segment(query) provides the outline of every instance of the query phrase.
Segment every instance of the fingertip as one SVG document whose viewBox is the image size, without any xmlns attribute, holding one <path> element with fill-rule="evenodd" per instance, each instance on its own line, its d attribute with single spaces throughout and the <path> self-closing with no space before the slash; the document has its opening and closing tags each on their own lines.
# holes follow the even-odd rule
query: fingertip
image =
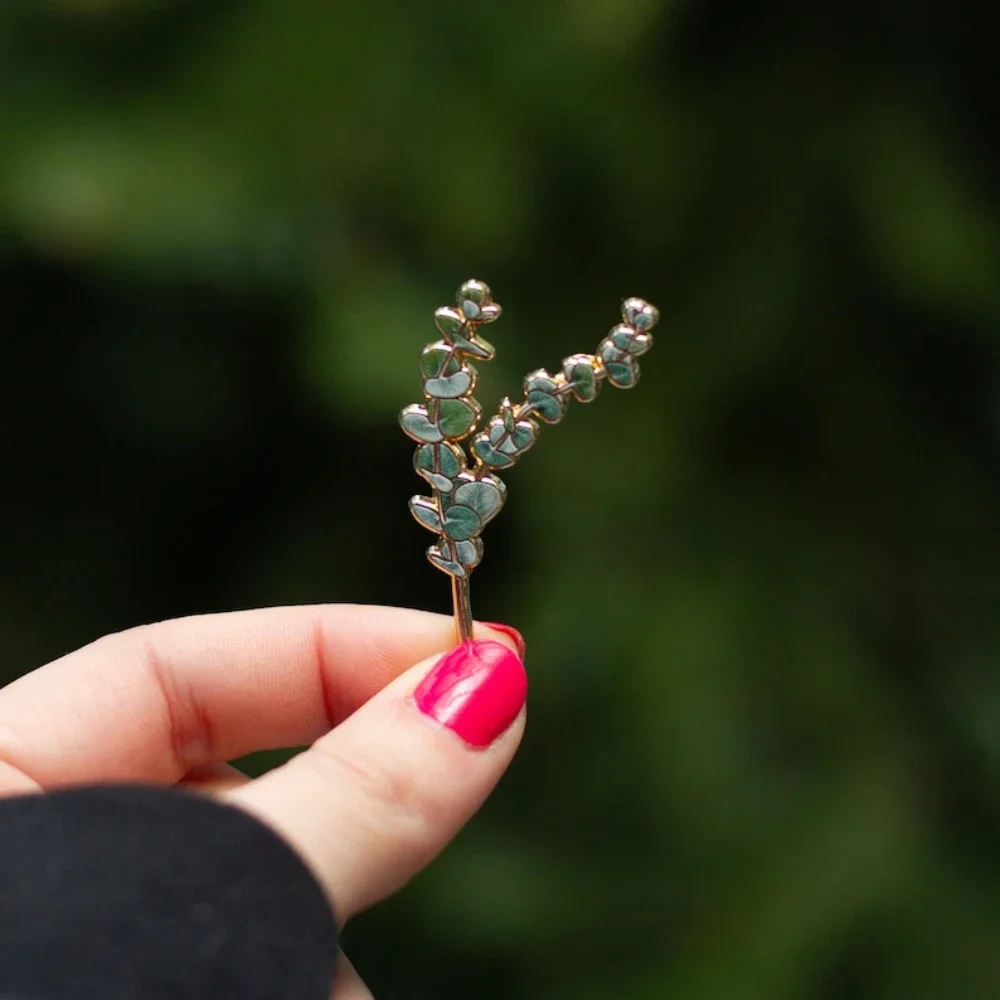
<svg viewBox="0 0 1000 1000">
<path fill-rule="evenodd" d="M 527 696 L 527 676 L 521 659 L 505 644 L 488 640 L 472 640 L 461 645 L 438 660 L 414 691 L 413 700 L 421 713 L 454 732 L 470 748 L 483 749 L 491 745 L 509 729 L 521 712 Z"/>
<path fill-rule="evenodd" d="M 521 661 L 525 661 L 526 645 L 523 635 L 513 627 L 502 623 L 492 622 L 477 623 L 475 630 L 477 636 L 501 642 L 509 646 L 518 656 Z"/>
</svg>

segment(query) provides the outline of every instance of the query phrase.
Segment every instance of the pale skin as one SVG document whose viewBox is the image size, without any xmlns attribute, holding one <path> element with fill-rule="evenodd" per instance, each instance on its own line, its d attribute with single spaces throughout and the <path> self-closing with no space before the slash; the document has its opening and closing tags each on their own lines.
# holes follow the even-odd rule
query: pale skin
<svg viewBox="0 0 1000 1000">
<path fill-rule="evenodd" d="M 509 764 L 524 732 L 524 713 L 486 750 L 471 749 L 453 733 L 419 712 L 408 698 L 441 653 L 455 645 L 453 619 L 412 610 L 348 605 L 264 609 L 173 620 L 110 635 L 38 669 L 0 690 L 0 795 L 17 795 L 82 784 L 122 782 L 186 786 L 247 810 L 279 832 L 300 854 L 327 892 L 342 923 L 396 891 L 437 856 L 485 800 Z M 226 762 L 252 751 L 301 745 L 310 748 L 262 777 L 252 781 Z M 332 1000 L 371 1000 L 371 994 L 345 959 Z M 475 637 L 501 642 L 517 652 L 510 637 L 478 625 Z"/>
</svg>

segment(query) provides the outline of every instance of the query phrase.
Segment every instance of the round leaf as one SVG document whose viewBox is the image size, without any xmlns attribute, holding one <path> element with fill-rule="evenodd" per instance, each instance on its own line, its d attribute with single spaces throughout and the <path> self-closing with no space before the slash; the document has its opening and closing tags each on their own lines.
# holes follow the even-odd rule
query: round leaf
<svg viewBox="0 0 1000 1000">
<path fill-rule="evenodd" d="M 495 354 L 495 348 L 489 343 L 476 335 L 474 327 L 470 328 L 461 333 L 457 332 L 451 336 L 451 340 L 457 350 L 474 357 L 485 360 L 492 360 Z"/>
<path fill-rule="evenodd" d="M 444 443 L 423 445 L 417 450 L 414 456 L 414 465 L 419 473 L 434 471 L 451 476 L 456 475 L 461 469 L 460 462 L 454 451 L 456 446 Z"/>
<path fill-rule="evenodd" d="M 631 388 L 637 383 L 639 375 L 638 367 L 629 355 L 626 362 L 610 362 L 606 364 L 607 377 L 612 384 L 620 388 Z"/>
<path fill-rule="evenodd" d="M 496 451 L 511 456 L 516 456 L 521 452 L 527 450 L 534 442 L 538 426 L 529 420 L 512 420 L 509 413 L 505 413 L 503 417 L 495 417 L 491 419 L 488 430 L 488 440 Z"/>
<path fill-rule="evenodd" d="M 628 325 L 618 325 L 610 331 L 609 338 L 615 346 L 621 350 L 630 351 L 632 341 L 637 335 L 637 331 Z"/>
<path fill-rule="evenodd" d="M 462 564 L 454 560 L 450 559 L 442 553 L 438 546 L 431 546 L 427 552 L 427 558 L 435 567 L 449 575 L 460 579 L 467 576 L 468 572 Z"/>
<path fill-rule="evenodd" d="M 457 398 L 472 390 L 474 383 L 474 373 L 462 363 L 462 359 L 454 347 L 447 343 L 440 341 L 425 348 L 421 356 L 420 371 L 424 381 L 424 390 L 427 395 L 436 398 Z"/>
<path fill-rule="evenodd" d="M 531 447 L 535 441 L 537 432 L 537 426 L 528 420 L 517 421 L 511 436 L 513 442 L 518 451 L 524 451 Z"/>
<path fill-rule="evenodd" d="M 451 375 L 461 370 L 462 365 L 461 358 L 457 356 L 453 347 L 444 341 L 439 341 L 430 345 L 423 350 L 420 360 L 420 373 L 423 378 L 431 378 Z"/>
<path fill-rule="evenodd" d="M 472 377 L 467 371 L 461 371 L 446 377 L 427 379 L 424 384 L 424 390 L 427 395 L 434 398 L 447 399 L 457 398 L 466 395 L 472 388 Z"/>
<path fill-rule="evenodd" d="M 449 507 L 445 512 L 442 532 L 455 541 L 467 540 L 480 532 L 482 526 L 479 518 L 475 511 L 463 505 L 456 504 Z"/>
<path fill-rule="evenodd" d="M 488 435 L 484 434 L 476 438 L 473 443 L 473 451 L 482 462 L 489 467 L 498 469 L 507 468 L 514 464 L 517 459 L 497 450 L 491 442 Z"/>
<path fill-rule="evenodd" d="M 442 335 L 450 341 L 453 337 L 461 332 L 465 322 L 465 318 L 458 310 L 448 307 L 441 307 L 435 313 L 435 323 Z"/>
<path fill-rule="evenodd" d="M 581 402 L 590 402 L 597 396 L 600 386 L 593 363 L 597 360 L 589 355 L 575 355 L 566 359 L 563 364 L 563 373 L 576 399 Z"/>
<path fill-rule="evenodd" d="M 643 332 L 638 332 L 629 345 L 629 352 L 634 357 L 640 356 L 648 351 L 654 341 L 650 334 Z"/>
<path fill-rule="evenodd" d="M 480 413 L 478 406 L 474 401 L 462 399 L 449 399 L 440 401 L 437 424 L 443 437 L 450 439 L 462 438 L 470 432 L 478 421 Z"/>
<path fill-rule="evenodd" d="M 622 313 L 624 321 L 639 330 L 649 331 L 659 321 L 659 313 L 656 308 L 643 300 L 638 298 L 628 298 L 623 304 Z"/>
<path fill-rule="evenodd" d="M 473 568 L 478 564 L 482 557 L 483 551 L 482 544 L 479 539 L 474 538 L 469 540 L 458 541 L 454 543 L 454 547 L 457 559 L 461 564 L 469 569 Z"/>
<path fill-rule="evenodd" d="M 481 519 L 484 523 L 495 515 L 501 508 L 504 498 L 503 494 L 498 485 L 499 480 L 491 478 L 466 483 L 458 487 L 455 493 L 455 502 L 471 508 Z"/>
<path fill-rule="evenodd" d="M 416 471 L 440 492 L 447 493 L 453 489 L 453 480 L 465 469 L 466 463 L 465 455 L 458 446 L 447 443 L 421 445 L 414 454 L 414 464 Z"/>
<path fill-rule="evenodd" d="M 463 305 L 467 302 L 479 309 L 491 300 L 491 293 L 489 287 L 483 282 L 476 280 L 469 280 L 462 285 L 457 294 L 457 301 Z"/>
<path fill-rule="evenodd" d="M 437 533 L 441 533 L 442 527 L 440 516 L 436 504 L 428 498 L 416 496 L 410 499 L 409 504 L 411 512 L 417 521 L 427 528 Z"/>
<path fill-rule="evenodd" d="M 536 388 L 527 394 L 526 401 L 532 409 L 533 414 L 551 424 L 557 423 L 565 415 L 565 398 Z"/>
<path fill-rule="evenodd" d="M 433 443 L 442 441 L 442 433 L 437 424 L 430 421 L 427 408 L 419 404 L 413 404 L 403 410 L 400 416 L 400 425 L 406 434 L 419 442 Z"/>
<path fill-rule="evenodd" d="M 628 352 L 616 346 L 612 339 L 608 338 L 601 342 L 599 346 L 599 355 L 605 363 L 621 361 L 629 357 Z"/>
</svg>

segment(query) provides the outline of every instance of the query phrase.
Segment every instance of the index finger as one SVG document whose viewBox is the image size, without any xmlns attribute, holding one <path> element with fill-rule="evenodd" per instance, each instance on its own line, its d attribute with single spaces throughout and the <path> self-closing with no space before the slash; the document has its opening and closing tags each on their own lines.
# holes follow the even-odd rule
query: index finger
<svg viewBox="0 0 1000 1000">
<path fill-rule="evenodd" d="M 414 662 L 454 645 L 454 626 L 450 617 L 406 609 L 358 605 L 324 605 L 276 608 L 192 617 L 143 626 L 103 638 L 15 681 L 0 692 L 0 794 L 96 781 L 136 781 L 173 784 L 194 768 L 261 749 L 305 745 L 329 730 Z"/>
</svg>

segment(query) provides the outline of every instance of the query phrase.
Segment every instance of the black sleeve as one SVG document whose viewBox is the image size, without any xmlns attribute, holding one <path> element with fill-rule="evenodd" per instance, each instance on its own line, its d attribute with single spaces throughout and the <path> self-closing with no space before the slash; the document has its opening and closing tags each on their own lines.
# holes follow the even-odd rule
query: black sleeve
<svg viewBox="0 0 1000 1000">
<path fill-rule="evenodd" d="M 118 786 L 86 788 L 0 800 L 0 997 L 4 1000 L 259 1000 L 329 1000 L 337 953 L 336 922 L 321 888 L 295 852 L 271 830 L 246 813 L 202 797 L 174 790 Z"/>
</svg>

